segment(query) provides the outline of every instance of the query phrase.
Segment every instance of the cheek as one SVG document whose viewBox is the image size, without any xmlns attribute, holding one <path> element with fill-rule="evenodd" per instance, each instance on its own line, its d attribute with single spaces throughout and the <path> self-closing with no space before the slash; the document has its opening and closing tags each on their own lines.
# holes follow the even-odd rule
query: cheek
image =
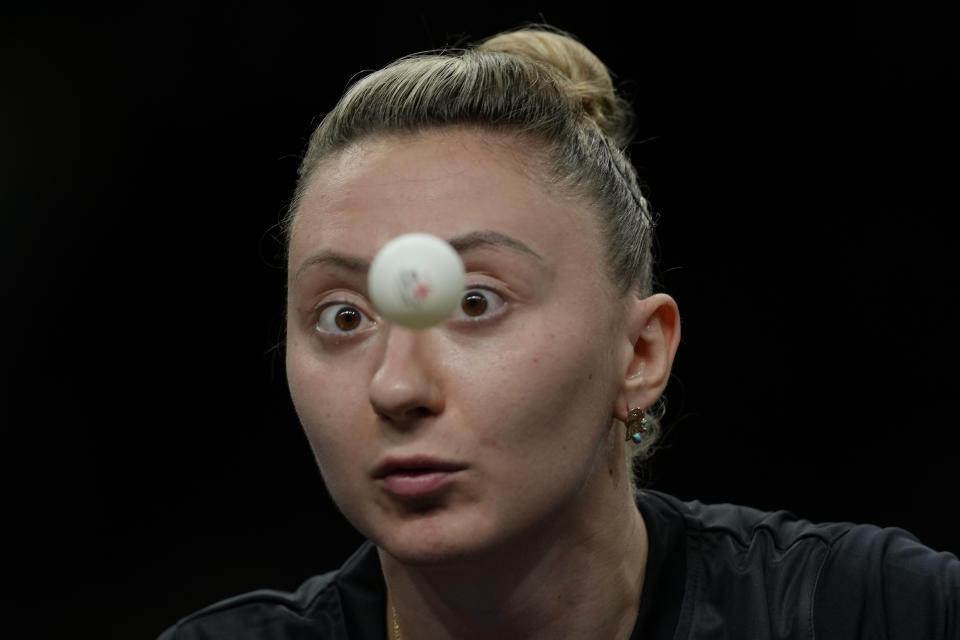
<svg viewBox="0 0 960 640">
<path fill-rule="evenodd" d="M 295 410 L 322 471 L 334 469 L 338 464 L 347 463 L 354 457 L 353 449 L 362 445 L 358 443 L 361 435 L 359 430 L 350 427 L 358 424 L 357 408 L 365 406 L 366 392 L 356 380 L 356 374 L 342 364 L 334 369 L 313 356 L 312 352 L 301 347 L 296 340 L 289 340 L 286 361 L 288 383 Z"/>
<path fill-rule="evenodd" d="M 472 397 L 473 410 L 488 415 L 487 425 L 492 427 L 486 444 L 537 446 L 548 446 L 552 443 L 562 446 L 575 442 L 580 447 L 600 435 L 600 431 L 590 429 L 595 424 L 602 430 L 610 421 L 611 390 L 609 361 L 600 350 L 605 347 L 574 333 L 553 332 L 550 327 L 538 327 L 524 332 L 521 340 L 513 340 L 509 348 L 500 349 L 500 355 L 479 373 L 465 378 L 465 385 Z"/>
</svg>

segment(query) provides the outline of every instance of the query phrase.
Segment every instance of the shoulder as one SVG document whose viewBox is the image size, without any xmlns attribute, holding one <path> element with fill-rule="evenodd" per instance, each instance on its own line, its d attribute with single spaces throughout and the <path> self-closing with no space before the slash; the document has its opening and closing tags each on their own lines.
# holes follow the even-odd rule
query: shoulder
<svg viewBox="0 0 960 640">
<path fill-rule="evenodd" d="M 287 592 L 263 589 L 236 596 L 213 604 L 187 616 L 161 634 L 158 640 L 195 640 L 211 638 L 241 640 L 268 637 L 286 638 L 301 637 L 294 632 L 295 627 L 304 627 L 304 632 L 308 629 L 321 638 L 346 637 L 335 635 L 343 626 L 335 585 L 338 572 L 332 572 L 310 578 L 294 592 Z M 269 635 L 271 626 L 285 630 L 282 635 Z"/>
<path fill-rule="evenodd" d="M 204 608 L 182 619 L 160 635 L 158 640 L 290 640 L 305 638 L 321 640 L 341 640 L 379 637 L 378 632 L 384 624 L 376 614 L 383 600 L 382 581 L 376 548 L 367 541 L 338 570 L 311 577 L 292 593 L 265 589 L 233 597 Z"/>
<path fill-rule="evenodd" d="M 797 517 L 788 511 L 765 511 L 738 505 L 688 502 L 657 492 L 647 499 L 683 521 L 687 558 L 686 615 L 694 625 L 714 617 L 724 618 L 728 630 L 738 629 L 746 637 L 762 628 L 778 630 L 774 637 L 860 638 L 864 637 L 915 638 L 960 638 L 960 562 L 953 554 L 933 551 L 905 530 L 841 522 L 814 523 Z"/>
<path fill-rule="evenodd" d="M 683 537 L 686 560 L 686 576 L 677 637 L 712 638 L 721 628 L 728 638 L 812 638 L 814 626 L 812 616 L 814 595 L 819 574 L 831 547 L 846 534 L 848 526 L 841 524 L 817 524 L 798 518 L 788 511 L 764 511 L 734 504 L 707 504 L 697 501 L 682 501 L 666 494 L 652 493 L 643 498 L 660 513 L 669 513 L 674 521 L 683 524 L 678 529 Z"/>
<path fill-rule="evenodd" d="M 824 638 L 855 637 L 850 634 L 895 638 L 960 638 L 960 560 L 952 553 L 936 551 L 924 545 L 913 534 L 898 528 L 882 528 L 870 525 L 851 525 L 846 534 L 833 545 L 825 559 L 816 594 L 817 630 Z"/>
<path fill-rule="evenodd" d="M 647 492 L 644 499 L 649 503 L 656 502 L 660 510 L 668 510 L 683 521 L 688 538 L 702 545 L 725 545 L 733 556 L 760 545 L 772 552 L 782 552 L 799 547 L 825 550 L 844 537 L 853 525 L 846 523 L 815 523 L 799 518 L 787 510 L 765 511 L 746 506 L 731 504 L 706 504 L 699 501 L 684 501 L 660 492 Z"/>
</svg>

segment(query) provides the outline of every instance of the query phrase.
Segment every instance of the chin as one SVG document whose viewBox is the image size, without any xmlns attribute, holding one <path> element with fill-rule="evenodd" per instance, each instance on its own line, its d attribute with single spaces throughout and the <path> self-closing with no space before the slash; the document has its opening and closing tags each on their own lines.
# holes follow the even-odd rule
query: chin
<svg viewBox="0 0 960 640">
<path fill-rule="evenodd" d="M 385 525 L 368 536 L 377 546 L 403 564 L 424 566 L 447 565 L 471 560 L 480 556 L 491 547 L 493 541 L 483 526 L 475 526 L 461 518 L 455 518 L 453 513 L 442 513 L 438 511 L 407 516 L 400 522 Z"/>
<path fill-rule="evenodd" d="M 406 566 L 427 567 L 438 567 L 456 565 L 470 560 L 473 556 L 470 550 L 458 545 L 443 546 L 426 544 L 388 544 L 377 543 L 377 547 L 387 553 L 397 561 Z"/>
</svg>

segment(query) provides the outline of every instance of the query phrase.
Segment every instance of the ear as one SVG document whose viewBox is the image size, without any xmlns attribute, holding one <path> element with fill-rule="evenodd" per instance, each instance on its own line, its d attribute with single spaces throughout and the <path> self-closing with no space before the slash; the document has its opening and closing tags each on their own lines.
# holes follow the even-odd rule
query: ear
<svg viewBox="0 0 960 640">
<path fill-rule="evenodd" d="M 626 421 L 628 410 L 634 408 L 647 409 L 657 401 L 667 386 L 673 362 L 680 340 L 680 319 L 677 304 L 671 296 L 662 293 L 643 298 L 632 298 L 625 309 L 625 324 L 624 342 L 621 349 L 623 378 L 620 390 L 617 396 L 613 414 L 619 421 Z"/>
</svg>

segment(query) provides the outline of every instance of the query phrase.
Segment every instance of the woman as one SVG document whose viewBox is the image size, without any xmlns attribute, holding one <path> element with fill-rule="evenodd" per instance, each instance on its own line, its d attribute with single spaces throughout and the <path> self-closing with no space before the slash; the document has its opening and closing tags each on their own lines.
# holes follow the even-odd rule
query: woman
<svg viewBox="0 0 960 640">
<path fill-rule="evenodd" d="M 630 109 L 616 94 L 605 66 L 573 38 L 548 30 L 522 30 L 496 36 L 462 53 L 405 58 L 355 84 L 312 135 L 288 219 L 287 367 L 291 394 L 328 489 L 347 519 L 370 540 L 338 571 L 308 580 L 296 593 L 256 592 L 220 603 L 182 620 L 162 638 L 755 638 L 960 638 L 960 563 L 954 556 L 929 550 L 903 531 L 840 524 L 814 525 L 791 516 L 726 505 L 706 506 L 636 489 L 633 468 L 655 443 L 659 430 L 656 407 L 666 385 L 680 336 L 679 309 L 668 295 L 652 292 L 652 217 L 623 149 L 629 140 Z M 415 230 L 450 240 L 465 262 L 469 286 L 453 318 L 424 332 L 406 329 L 382 320 L 364 294 L 367 265 L 385 241 Z"/>
</svg>

